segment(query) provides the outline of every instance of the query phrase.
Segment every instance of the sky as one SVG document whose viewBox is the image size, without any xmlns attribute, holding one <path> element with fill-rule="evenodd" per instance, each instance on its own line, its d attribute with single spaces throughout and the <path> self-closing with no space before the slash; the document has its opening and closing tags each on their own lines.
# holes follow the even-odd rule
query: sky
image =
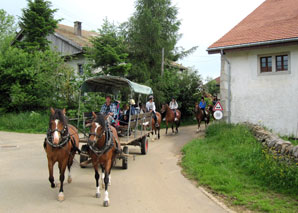
<svg viewBox="0 0 298 213">
<path fill-rule="evenodd" d="M 193 54 L 186 57 L 178 62 L 184 66 L 194 68 L 204 79 L 211 78 L 213 79 L 220 76 L 220 55 L 216 54 L 208 55 L 206 49 L 213 43 L 223 36 L 261 4 L 266 0 L 172 0 L 172 4 L 178 8 L 178 18 L 181 22 L 179 33 L 183 35 L 176 45 L 185 49 L 189 49 L 194 46 L 199 46 Z M 107 17 L 109 21 L 118 24 L 125 22 L 132 16 L 135 10 L 135 0 L 49 0 L 52 4 L 52 8 L 59 9 L 55 14 L 56 19 L 63 19 L 60 23 L 67 25 L 72 26 L 74 21 L 81 21 L 83 30 L 96 30 L 101 27 L 103 19 Z M 16 17 L 16 21 L 18 21 L 18 17 L 22 15 L 22 9 L 27 7 L 27 0 L 0 0 L 0 9 L 4 9 L 7 13 Z"/>
</svg>

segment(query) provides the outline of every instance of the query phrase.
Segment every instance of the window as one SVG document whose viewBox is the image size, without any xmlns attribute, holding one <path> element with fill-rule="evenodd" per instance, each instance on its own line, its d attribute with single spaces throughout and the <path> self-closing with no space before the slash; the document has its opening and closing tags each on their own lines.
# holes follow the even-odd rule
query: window
<svg viewBox="0 0 298 213">
<path fill-rule="evenodd" d="M 288 55 L 280 55 L 276 56 L 276 71 L 287 71 L 288 69 Z"/>
<path fill-rule="evenodd" d="M 272 57 L 270 56 L 266 57 L 262 57 L 260 58 L 261 62 L 261 72 L 272 72 Z"/>
<path fill-rule="evenodd" d="M 83 65 L 82 64 L 78 64 L 78 71 L 81 76 L 84 72 L 83 67 Z"/>
<path fill-rule="evenodd" d="M 278 53 L 267 54 L 257 56 L 257 62 L 258 66 L 257 71 L 258 69 L 258 75 L 267 75 L 290 74 L 291 72 L 291 56 L 289 52 L 280 52 Z"/>
</svg>

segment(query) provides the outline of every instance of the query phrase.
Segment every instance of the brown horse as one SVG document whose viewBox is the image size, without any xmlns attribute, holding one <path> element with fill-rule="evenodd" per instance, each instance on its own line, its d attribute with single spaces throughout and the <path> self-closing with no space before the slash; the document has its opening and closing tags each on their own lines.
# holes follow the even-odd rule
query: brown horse
<svg viewBox="0 0 298 213">
<path fill-rule="evenodd" d="M 115 161 L 117 148 L 116 147 L 119 140 L 116 129 L 112 126 L 108 124 L 105 117 L 101 114 L 97 115 L 93 111 L 93 120 L 91 124 L 88 142 L 89 148 L 89 152 L 95 172 L 96 188 L 96 197 L 99 198 L 100 196 L 100 187 L 99 180 L 100 176 L 98 170 L 99 164 L 102 169 L 102 181 L 104 182 L 105 190 L 105 195 L 103 204 L 105 207 L 109 206 L 108 186 L 110 182 L 110 174 L 113 164 Z M 120 146 L 120 144 L 117 145 Z"/>
<path fill-rule="evenodd" d="M 160 128 L 162 117 L 160 113 L 158 112 L 156 112 L 157 121 L 158 125 L 158 127 L 156 127 L 155 122 L 155 121 L 152 117 L 152 140 L 156 139 L 157 136 L 159 140 L 160 138 Z M 155 134 L 155 139 L 153 135 Z M 156 134 L 157 133 L 159 134 Z"/>
<path fill-rule="evenodd" d="M 204 114 L 202 109 L 200 108 L 198 103 L 196 103 L 195 108 L 195 116 L 198 123 L 198 127 L 197 132 L 201 131 L 200 130 L 200 125 L 203 120 L 205 122 L 205 126 L 206 128 L 209 123 L 210 119 L 210 113 L 213 113 L 209 111 L 212 110 L 212 106 L 207 106 L 209 107 L 205 110 L 206 114 L 206 117 Z"/>
<path fill-rule="evenodd" d="M 79 138 L 77 129 L 73 126 L 68 124 L 65 115 L 66 112 L 65 109 L 61 110 L 57 109 L 55 110 L 51 107 L 51 112 L 49 124 L 49 128 L 47 134 L 44 144 L 44 148 L 47 154 L 49 175 L 49 180 L 53 189 L 56 185 L 54 181 L 53 170 L 53 166 L 57 161 L 60 173 L 60 187 L 58 197 L 59 202 L 64 200 L 63 186 L 64 178 L 65 178 L 64 174 L 67 166 L 69 171 L 68 178 L 68 182 L 69 184 L 72 180 L 70 172 L 70 169 L 73 163 L 73 159 L 77 150 L 79 151 L 78 146 L 79 148 Z"/>
<path fill-rule="evenodd" d="M 176 113 L 176 115 L 177 121 L 175 121 L 175 117 L 174 112 L 173 110 L 169 108 L 168 104 L 163 104 L 165 105 L 162 105 L 161 113 L 165 113 L 166 115 L 165 114 L 166 122 L 166 135 L 167 133 L 168 127 L 168 123 L 171 123 L 172 125 L 172 133 L 174 133 L 174 131 L 173 126 L 175 122 L 176 127 L 176 133 L 178 133 L 178 128 L 180 124 L 181 114 L 181 113 L 177 108 Z"/>
</svg>

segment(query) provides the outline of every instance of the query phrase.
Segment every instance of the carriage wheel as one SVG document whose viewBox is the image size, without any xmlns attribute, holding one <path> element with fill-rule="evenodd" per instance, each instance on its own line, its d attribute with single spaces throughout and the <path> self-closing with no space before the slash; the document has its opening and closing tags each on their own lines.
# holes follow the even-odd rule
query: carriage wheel
<svg viewBox="0 0 298 213">
<path fill-rule="evenodd" d="M 149 144 L 148 139 L 145 135 L 142 139 L 141 144 L 141 153 L 144 155 L 146 155 L 148 151 L 148 146 Z"/>
<path fill-rule="evenodd" d="M 83 145 L 81 149 L 81 152 L 82 154 L 80 154 L 80 164 L 83 162 L 87 161 L 88 159 L 88 157 L 86 156 L 84 156 L 88 154 L 88 147 L 89 149 L 88 145 Z M 86 168 L 86 166 L 80 165 L 81 169 L 82 168 Z M 82 155 L 83 153 L 84 155 Z"/>
<path fill-rule="evenodd" d="M 122 167 L 123 169 L 127 169 L 128 167 L 128 157 L 126 156 L 124 156 L 122 160 Z M 129 151 L 127 146 L 126 145 L 123 149 L 123 153 L 125 154 L 129 154 Z"/>
</svg>

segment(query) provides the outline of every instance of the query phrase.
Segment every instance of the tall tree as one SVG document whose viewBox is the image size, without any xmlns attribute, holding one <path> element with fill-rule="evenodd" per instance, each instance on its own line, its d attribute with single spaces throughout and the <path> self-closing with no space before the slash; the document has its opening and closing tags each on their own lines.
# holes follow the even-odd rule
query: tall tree
<svg viewBox="0 0 298 213">
<path fill-rule="evenodd" d="M 49 34 L 53 33 L 57 25 L 60 20 L 54 19 L 54 14 L 58 9 L 51 9 L 51 2 L 44 0 L 28 0 L 28 8 L 24 8 L 20 23 L 19 23 L 24 35 L 24 40 L 19 45 L 29 51 L 39 50 L 44 51 L 49 49 L 49 42 L 46 38 Z"/>
<path fill-rule="evenodd" d="M 136 10 L 133 17 L 132 16 L 126 26 L 127 28 L 126 37 L 129 44 L 131 61 L 134 66 L 130 74 L 130 78 L 143 82 L 150 78 L 154 80 L 160 75 L 161 69 L 161 58 L 162 48 L 164 48 L 164 52 L 165 58 L 171 59 L 174 53 L 175 46 L 180 36 L 178 32 L 180 24 L 180 22 L 177 18 L 178 11 L 176 7 L 171 5 L 171 0 L 137 0 L 135 6 Z"/>
<path fill-rule="evenodd" d="M 126 44 L 124 40 L 123 36 L 119 35 L 119 30 L 117 26 L 105 19 L 103 24 L 99 31 L 99 36 L 95 37 L 91 39 L 92 47 L 87 49 L 87 56 L 93 63 L 93 68 L 101 68 L 104 73 L 117 76 L 122 76 L 122 77 L 126 76 L 129 70 L 130 70 L 131 64 L 126 61 L 128 56 Z"/>
</svg>

